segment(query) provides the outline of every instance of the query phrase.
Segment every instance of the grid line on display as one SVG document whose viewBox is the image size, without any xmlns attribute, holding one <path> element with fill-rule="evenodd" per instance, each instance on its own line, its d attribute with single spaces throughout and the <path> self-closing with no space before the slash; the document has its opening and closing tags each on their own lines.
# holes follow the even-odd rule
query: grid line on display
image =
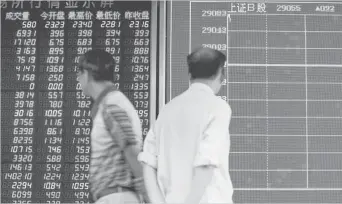
<svg viewBox="0 0 342 204">
<path fill-rule="evenodd" d="M 253 136 L 260 137 L 267 137 L 265 136 L 274 137 L 284 137 L 282 136 L 291 137 L 304 137 L 307 135 L 285 135 L 287 134 L 279 135 L 281 134 L 277 135 L 273 135 L 257 134 L 231 134 L 231 136 L 246 137 L 255 137 Z M 312 137 L 342 137 L 342 135 L 321 135 L 323 134 L 315 135 L 310 135 L 310 134 L 307 136 Z"/>
<path fill-rule="evenodd" d="M 304 102 L 307 100 L 303 99 L 270 99 L 267 101 L 282 102 L 287 101 L 300 102 Z M 341 98 L 341 100 L 335 99 L 337 100 L 332 99 L 318 100 L 313 100 L 309 99 L 306 101 L 315 102 L 328 102 L 326 101 L 335 102 L 341 102 L 342 100 Z M 230 101 L 266 101 L 266 99 L 230 99 Z"/>
<path fill-rule="evenodd" d="M 268 154 L 307 154 L 307 152 L 268 152 Z M 236 154 L 267 154 L 264 152 L 231 152 L 229 153 Z M 308 154 L 341 154 L 342 156 L 342 151 L 340 152 L 311 152 Z M 342 169 L 338 170 L 341 171 L 342 171 Z M 293 169 L 289 169 L 287 170 L 291 170 Z M 306 171 L 308 170 L 303 170 Z"/>
<path fill-rule="evenodd" d="M 308 132 L 308 78 L 307 65 L 306 67 L 307 61 L 307 36 L 306 29 L 307 31 L 306 24 L 306 15 L 304 15 L 304 23 L 305 37 L 304 41 L 305 45 L 305 58 L 304 56 L 305 62 L 305 93 L 306 98 L 305 103 L 306 103 L 305 106 L 306 110 L 305 111 L 306 115 L 305 119 L 306 119 L 305 123 L 306 125 L 305 129 L 306 135 L 306 150 L 307 156 L 306 161 L 307 161 L 306 165 L 307 171 L 306 178 L 307 184 L 307 188 L 309 188 L 309 175 L 308 171 L 309 165 L 309 146 L 308 148 L 309 143 Z"/>
<path fill-rule="evenodd" d="M 169 55 L 170 55 L 169 58 L 169 82 L 170 80 L 169 87 L 169 100 L 173 99 L 172 98 L 172 83 L 173 85 L 172 78 L 172 46 L 173 29 L 173 22 L 172 24 L 173 18 L 173 4 L 172 6 L 173 1 L 171 0 L 170 3 L 170 21 L 171 23 L 169 27 L 170 27 L 170 35 L 169 52 L 170 52 Z M 165 7 L 167 2 L 166 0 L 165 0 L 164 1 Z M 191 0 L 190 3 L 191 5 Z"/>
<path fill-rule="evenodd" d="M 250 114 L 255 116 L 249 116 L 249 112 L 245 113 L 238 113 L 232 116 L 233 119 L 251 119 L 251 123 L 255 119 L 266 119 L 262 121 L 262 129 L 256 131 L 256 133 L 260 132 L 265 134 L 229 134 L 233 137 L 265 137 L 260 140 L 255 140 L 260 142 L 260 144 L 267 145 L 262 147 L 263 152 L 257 152 L 261 149 L 254 149 L 255 151 L 248 152 L 244 151 L 239 152 L 239 147 L 230 153 L 236 156 L 239 154 L 242 156 L 255 154 L 260 155 L 265 154 L 262 159 L 263 163 L 261 167 L 266 169 L 257 168 L 255 169 L 242 169 L 231 167 L 230 171 L 238 172 L 241 171 L 254 171 L 263 172 L 266 177 L 262 178 L 263 186 L 266 178 L 266 183 L 265 188 L 233 188 L 236 190 L 247 190 L 276 191 L 280 190 L 289 191 L 287 190 L 295 191 L 338 190 L 342 188 L 314 188 L 316 184 L 310 184 L 315 182 L 310 172 L 342 172 L 342 170 L 332 167 L 329 169 L 320 169 L 324 166 L 316 166 L 320 164 L 315 157 L 332 155 L 331 156 L 342 155 L 342 152 L 335 152 L 339 149 L 331 149 L 332 152 L 322 152 L 326 150 L 321 148 L 312 151 L 313 146 L 310 145 L 311 143 L 310 137 L 316 138 L 321 137 L 341 137 L 341 133 L 337 133 L 340 135 L 334 135 L 337 131 L 333 132 L 333 130 L 327 131 L 318 131 L 313 128 L 314 124 L 311 124 L 310 119 L 321 119 L 325 121 L 331 121 L 323 119 L 331 119 L 333 127 L 334 128 L 339 130 L 339 124 L 334 124 L 342 119 L 338 111 L 336 117 L 336 112 L 323 112 L 327 109 L 318 110 L 322 112 L 312 112 L 310 102 L 342 102 L 342 98 L 338 95 L 328 95 L 324 98 L 322 93 L 312 94 L 314 86 L 310 85 L 322 85 L 322 90 L 324 89 L 323 85 L 332 85 L 326 88 L 328 89 L 334 89 L 340 85 L 342 85 L 342 82 L 338 82 L 338 75 L 330 75 L 335 78 L 330 79 L 328 75 L 324 75 L 324 78 L 317 78 L 318 75 L 312 75 L 321 69 L 323 73 L 325 69 L 330 74 L 339 73 L 339 69 L 342 69 L 342 65 L 338 64 L 339 60 L 331 61 L 326 60 L 324 61 L 320 61 L 320 59 L 315 60 L 318 51 L 328 51 L 338 53 L 342 50 L 342 47 L 336 47 L 337 44 L 331 44 L 333 48 L 328 47 L 330 44 L 322 45 L 322 48 L 318 47 L 321 45 L 310 45 L 310 33 L 328 33 L 333 36 L 335 36 L 342 32 L 342 31 L 318 31 L 313 29 L 310 25 L 316 23 L 315 19 L 309 17 L 309 16 L 330 17 L 335 16 L 340 17 L 342 14 L 309 14 L 275 14 L 269 13 L 257 14 L 247 13 L 249 14 L 229 13 L 227 15 L 221 16 L 212 16 L 214 20 L 215 18 L 223 24 L 221 25 L 216 25 L 224 27 L 223 21 L 225 20 L 226 28 L 225 26 L 226 31 L 219 33 L 218 38 L 222 40 L 224 35 L 226 36 L 226 47 L 218 50 L 226 51 L 227 55 L 226 70 L 227 70 L 226 83 L 226 93 L 222 93 L 222 95 L 226 94 L 227 100 L 229 102 L 254 102 L 259 101 L 265 103 L 259 104 L 262 108 L 262 114 Z M 195 2 L 206 3 L 203 1 L 190 1 L 189 15 L 189 53 L 191 52 L 192 44 L 192 40 L 195 43 L 214 43 L 211 45 L 215 45 L 214 34 L 211 36 L 207 34 L 196 34 L 198 29 L 196 23 L 197 17 L 196 10 L 191 10 L 195 6 Z M 303 187 L 298 188 L 294 186 L 293 188 L 274 188 L 273 183 L 273 174 L 267 172 L 285 172 L 306 172 L 306 176 L 303 175 L 301 181 Z M 304 40 L 301 47 L 287 47 L 285 43 L 283 48 L 281 44 L 276 43 L 273 48 L 272 45 L 273 33 L 293 33 L 299 33 L 305 37 L 298 40 Z M 262 41 L 265 46 L 259 44 L 255 44 L 258 46 L 246 47 L 250 44 L 243 44 L 240 48 L 238 42 L 235 45 L 230 38 L 240 32 L 253 33 L 261 32 L 266 37 L 261 37 Z M 303 102 L 301 110 L 298 114 L 291 114 L 294 115 L 300 115 L 297 117 L 290 117 L 285 115 L 290 115 L 285 112 L 280 114 L 273 109 L 274 104 L 272 102 L 289 102 Z M 292 148 L 283 148 L 277 149 L 273 147 L 273 137 L 292 137 L 290 138 L 301 137 L 302 143 L 302 147 L 290 152 Z M 273 20 L 284 19 L 279 16 L 284 16 L 285 20 L 289 16 L 295 16 L 298 18 L 304 19 L 304 24 L 294 29 L 300 31 L 286 31 L 292 28 L 281 27 L 279 30 L 275 30 L 279 27 L 274 27 L 274 24 L 270 24 Z M 246 30 L 238 28 L 234 31 L 235 20 L 244 16 L 249 16 L 253 15 L 252 19 L 258 16 L 263 16 L 263 20 L 266 16 L 266 19 L 261 21 L 248 21 L 249 24 L 258 23 L 266 23 L 265 30 L 263 24 L 261 24 L 262 30 L 258 30 L 258 26 L 250 26 L 255 30 Z M 299 164 L 303 165 L 297 169 L 290 168 L 286 169 L 282 168 L 288 164 L 281 165 L 274 163 L 275 161 L 280 162 L 277 155 L 287 155 L 285 157 L 290 157 L 288 155 L 294 155 L 298 153 L 302 160 Z M 238 88 L 239 84 L 256 84 L 260 84 L 262 89 L 262 96 L 258 95 L 243 96 L 240 92 L 233 93 L 234 88 Z M 240 74 L 244 71 L 239 71 L 239 67 L 263 67 L 261 81 L 259 77 L 248 81 L 250 77 L 249 75 L 245 78 L 235 77 L 235 70 L 238 70 L 236 74 Z M 303 85 L 302 94 L 298 93 L 297 97 L 296 94 L 289 96 L 273 94 L 279 87 L 275 85 Z M 305 72 L 301 71 L 299 78 L 294 78 L 292 82 L 286 78 L 276 75 L 280 79 L 272 78 L 277 71 L 287 67 L 294 67 L 287 72 L 289 72 L 295 68 L 299 68 Z M 302 119 L 303 123 L 300 125 L 301 131 L 297 131 L 296 127 L 291 126 L 287 127 L 274 123 L 281 120 L 272 120 L 274 119 Z M 251 50 L 261 49 L 257 51 L 263 53 L 262 57 L 258 58 L 253 61 L 240 59 L 239 57 L 244 54 L 248 57 L 248 53 L 240 53 L 247 49 Z M 276 61 L 278 58 L 282 59 L 282 54 L 272 50 L 288 50 L 291 52 L 297 50 L 303 50 L 302 53 L 296 53 L 297 55 L 301 54 L 300 58 L 289 56 L 290 58 L 284 54 L 284 59 L 289 61 L 281 60 Z M 239 127 L 242 131 L 233 131 L 238 133 L 249 132 L 253 132 L 252 128 L 250 130 L 243 130 L 243 127 Z M 281 134 L 275 135 L 280 127 L 288 131 L 278 132 Z M 208 42 L 204 42 L 200 41 L 207 38 L 200 35 L 205 35 L 209 36 Z M 289 93 L 298 86 L 291 86 L 288 92 Z M 229 55 L 235 56 L 235 52 L 236 50 L 236 58 L 229 58 Z M 309 64 L 316 61 L 323 64 Z M 261 2 L 264 3 L 282 3 L 280 2 Z M 291 132 L 296 133 L 301 135 L 291 135 Z M 217 26 L 215 25 L 210 25 L 210 20 L 206 23 L 211 26 Z M 208 3 L 213 3 L 217 1 L 206 1 Z M 227 3 L 227 1 L 218 1 L 221 3 Z M 331 69 L 330 73 L 328 68 L 339 68 L 337 69 Z M 250 59 L 257 57 L 252 55 Z M 219 8 L 224 10 L 223 5 Z M 260 34 L 256 37 L 256 39 L 259 39 Z M 324 60 L 325 56 L 323 54 L 322 59 Z M 284 89 L 284 94 L 288 91 Z M 290 99 L 292 98 L 300 98 L 301 99 Z M 249 107 L 253 110 L 254 106 Z M 311 2 L 302 2 L 306 4 Z M 239 24 L 240 27 L 245 24 Z M 284 64 L 278 64 L 282 62 L 284 61 Z M 221 41 L 216 44 L 220 43 L 225 42 Z M 273 98 L 281 98 L 279 99 L 271 99 Z M 233 114 L 237 112 L 233 110 Z M 324 135 L 318 133 L 326 133 Z M 233 78 L 230 81 L 229 77 Z M 243 99 L 238 99 L 240 96 Z M 251 159 L 247 158 L 248 162 Z M 310 160 L 315 159 L 315 162 Z M 304 126 L 304 119 L 306 121 Z M 282 150 L 289 150 L 287 151 L 280 151 Z M 278 169 L 274 167 L 281 167 Z M 304 107 L 304 101 L 305 103 L 305 110 Z M 342 5 L 342 2 L 338 3 Z M 207 9 L 206 7 L 201 9 Z M 262 99 L 256 99 L 260 97 Z M 305 92 L 304 89 L 304 84 L 305 86 Z M 311 22 L 312 19 L 315 20 Z M 250 86 L 245 87 L 249 88 Z M 265 43 L 263 41 L 266 40 Z M 250 62 L 252 63 L 245 63 Z M 242 121 L 246 120 L 239 120 Z"/>
<path fill-rule="evenodd" d="M 261 2 L 260 2 L 256 0 L 251 2 L 264 3 L 291 3 L 291 1 L 292 1 L 296 3 L 319 3 L 316 1 L 296 1 L 290 0 L 290 2 L 288 1 L 278 1 L 274 2 L 271 0 L 265 0 Z M 229 1 L 225 0 L 221 1 L 216 0 L 204 1 L 197 1 L 195 0 L 190 2 L 199 3 L 220 3 L 224 2 L 222 3 L 229 2 L 235 2 L 237 1 L 227 0 Z M 342 2 L 333 2 L 335 5 L 335 3 L 338 4 L 342 4 Z M 327 3 L 332 3 L 330 2 L 324 2 Z"/>
<path fill-rule="evenodd" d="M 281 30 L 269 30 L 266 32 L 273 33 L 294 33 L 305 32 L 303 31 L 293 31 L 287 30 L 289 31 Z M 231 30 L 228 32 L 252 32 L 250 33 L 260 32 L 264 33 L 266 31 L 264 30 Z M 342 33 L 342 31 L 305 31 L 308 33 Z M 279 13 L 278 15 L 280 15 Z"/>
<path fill-rule="evenodd" d="M 227 66 L 229 63 L 229 23 L 231 20 L 230 15 L 227 15 L 226 22 L 227 31 L 226 38 L 227 49 L 226 50 L 226 62 Z M 229 73 L 229 66 L 228 66 L 226 68 L 227 72 L 226 70 L 226 82 L 227 98 L 227 102 L 229 102 Z"/>
<path fill-rule="evenodd" d="M 261 49 L 278 50 L 342 50 L 342 48 L 302 48 L 286 47 L 282 47 L 284 48 L 278 47 L 266 47 L 268 48 L 264 47 L 230 47 L 228 48 L 235 49 Z"/>
<path fill-rule="evenodd" d="M 320 117 L 314 116 L 307 116 L 303 117 L 299 116 L 267 116 L 242 116 L 238 115 L 240 116 L 232 116 L 232 118 L 239 118 L 256 119 L 296 119 L 294 118 L 301 119 L 309 119 L 307 118 L 314 119 L 342 119 L 342 116 L 331 117 L 325 116 L 318 116 Z"/>
<path fill-rule="evenodd" d="M 268 102 L 269 104 L 268 97 L 268 90 L 268 66 L 266 66 L 266 91 L 266 113 L 266 133 L 268 136 L 269 130 L 269 111 Z M 268 31 L 267 33 L 268 28 L 267 15 L 266 13 L 265 24 L 266 33 L 265 38 L 265 56 L 266 64 L 268 64 Z M 269 169 L 269 157 L 268 153 L 269 149 L 269 138 L 267 135 L 266 140 L 266 153 L 267 151 L 266 158 L 266 162 L 267 170 Z M 266 173 L 266 185 L 268 189 L 269 187 L 269 177 L 268 170 Z"/>
<path fill-rule="evenodd" d="M 251 190 L 256 191 L 338 191 L 342 190 L 342 188 L 233 188 L 234 190 L 251 191 Z M 254 202 L 253 204 L 255 204 Z M 277 204 L 279 204 L 278 202 Z M 301 204 L 303 204 L 302 202 Z"/>
<path fill-rule="evenodd" d="M 243 82 L 229 82 L 229 84 L 295 84 L 299 85 L 304 84 L 312 84 L 329 85 L 342 85 L 342 82 L 338 83 L 340 82 L 256 82 L 250 81 L 247 81 Z"/>
<path fill-rule="evenodd" d="M 337 64 L 304 64 L 251 64 L 237 63 L 233 63 L 231 64 L 227 64 L 227 66 L 244 66 L 248 67 L 263 66 L 271 66 L 288 67 L 320 67 L 324 68 L 325 67 L 329 68 L 332 67 L 342 68 L 342 66 Z"/>
</svg>

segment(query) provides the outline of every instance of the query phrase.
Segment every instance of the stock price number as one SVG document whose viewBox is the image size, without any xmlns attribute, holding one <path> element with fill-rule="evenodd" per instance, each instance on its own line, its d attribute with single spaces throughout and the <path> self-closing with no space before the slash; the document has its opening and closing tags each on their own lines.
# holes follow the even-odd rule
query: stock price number
<svg viewBox="0 0 342 204">
<path fill-rule="evenodd" d="M 89 128 L 82 128 L 84 127 L 80 128 L 78 127 L 76 128 L 75 129 L 75 135 L 90 135 L 91 129 Z"/>
<path fill-rule="evenodd" d="M 148 108 L 149 101 L 148 103 L 148 101 L 134 101 L 134 106 L 139 109 L 140 108 Z"/>
<path fill-rule="evenodd" d="M 60 137 L 47 137 L 44 139 L 44 143 L 47 144 L 52 144 L 50 145 L 58 144 L 62 144 L 62 138 Z"/>
<path fill-rule="evenodd" d="M 149 74 L 135 74 L 133 80 L 134 81 L 148 81 L 149 79 Z"/>
<path fill-rule="evenodd" d="M 74 138 L 73 139 L 73 144 L 82 144 L 89 145 L 90 144 L 90 140 L 88 136 L 87 138 L 76 138 L 78 139 Z"/>
<path fill-rule="evenodd" d="M 31 144 L 33 143 L 32 136 L 16 136 L 14 137 L 13 138 L 13 143 L 16 144 Z"/>
<path fill-rule="evenodd" d="M 54 127 L 55 128 L 48 127 L 50 128 L 47 128 L 46 134 L 49 135 L 58 135 L 56 134 L 61 135 L 62 134 L 63 130 L 62 128 L 58 128 Z"/>
<path fill-rule="evenodd" d="M 52 181 L 61 180 L 61 174 L 59 173 L 52 173 L 48 172 L 50 173 L 44 173 L 44 180 L 48 181 Z"/>
<path fill-rule="evenodd" d="M 62 65 L 48 65 L 46 68 L 46 72 L 58 73 L 63 72 L 64 68 L 64 66 Z"/>
<path fill-rule="evenodd" d="M 89 189 L 89 183 L 82 182 L 78 182 L 76 183 L 72 183 L 72 189 L 75 190 L 84 190 Z"/>
<path fill-rule="evenodd" d="M 149 47 L 135 47 L 134 50 L 133 54 L 136 55 L 145 55 L 149 54 Z"/>
<path fill-rule="evenodd" d="M 61 153 L 61 146 L 48 146 L 48 152 L 51 153 Z"/>
<path fill-rule="evenodd" d="M 15 103 L 15 108 L 33 108 L 34 106 L 34 101 L 30 101 L 16 100 Z"/>
<path fill-rule="evenodd" d="M 59 199 L 61 195 L 61 192 L 46 192 L 45 195 L 50 199 Z"/>
<path fill-rule="evenodd" d="M 83 171 L 81 172 L 85 171 L 85 172 L 89 171 L 90 165 L 88 164 L 75 164 L 75 170 L 76 172 Z"/>
<path fill-rule="evenodd" d="M 33 134 L 33 129 L 35 128 L 30 128 L 24 127 L 26 128 L 19 127 L 17 127 L 13 129 L 13 134 L 16 135 L 29 135 Z"/>
<path fill-rule="evenodd" d="M 87 192 L 76 192 L 73 194 L 77 197 L 76 198 L 80 199 L 89 198 L 89 193 Z M 81 201 L 80 203 L 82 203 Z"/>
<path fill-rule="evenodd" d="M 33 110 L 31 109 L 25 109 L 27 110 L 21 109 L 15 109 L 14 113 L 14 117 L 33 117 L 34 113 L 33 115 Z"/>
<path fill-rule="evenodd" d="M 65 22 L 63 21 L 46 21 L 45 26 L 45 28 L 52 29 L 60 29 L 64 28 L 65 24 Z"/>
<path fill-rule="evenodd" d="M 60 38 L 64 37 L 64 30 L 51 30 L 50 32 L 50 36 L 51 38 L 55 38 L 62 37 Z"/>
<path fill-rule="evenodd" d="M 147 30 L 134 30 L 134 36 L 137 37 L 149 37 L 150 33 L 150 31 L 146 29 Z"/>
<path fill-rule="evenodd" d="M 127 39 L 124 41 L 124 45 L 129 46 L 149 46 L 149 42 L 150 42 L 149 38 L 137 38 L 135 39 Z"/>
<path fill-rule="evenodd" d="M 101 23 L 100 27 L 103 28 L 119 28 L 121 25 L 121 21 L 101 21 Z"/>
<path fill-rule="evenodd" d="M 19 91 L 15 92 L 15 99 L 25 99 L 23 98 L 29 99 L 33 99 L 35 94 L 34 92 L 26 92 L 22 91 L 18 92 Z"/>
<path fill-rule="evenodd" d="M 82 154 L 89 154 L 90 152 L 90 146 L 76 146 L 77 152 L 77 153 Z"/>
<path fill-rule="evenodd" d="M 136 73 L 149 72 L 149 68 L 151 68 L 147 65 L 134 65 L 131 67 L 132 71 L 132 72 Z"/>
<path fill-rule="evenodd" d="M 45 189 L 53 190 L 58 189 L 62 188 L 61 187 L 61 184 L 56 182 L 44 182 L 43 187 Z"/>
<path fill-rule="evenodd" d="M 27 199 L 32 198 L 32 192 L 30 191 L 14 191 L 13 190 L 12 195 L 13 200 L 14 198 L 19 199 Z"/>
<path fill-rule="evenodd" d="M 297 12 L 301 11 L 301 6 L 299 5 L 277 5 L 277 11 L 280 12 L 284 12 L 289 11 L 287 12 L 295 11 L 299 11 Z"/>
<path fill-rule="evenodd" d="M 77 107 L 80 108 L 90 108 L 91 102 L 92 101 L 77 101 Z"/>
<path fill-rule="evenodd" d="M 19 181 L 17 182 L 13 182 L 12 187 L 12 189 L 17 189 L 19 190 L 24 189 L 28 189 L 32 188 L 32 182 L 23 181 Z"/>
<path fill-rule="evenodd" d="M 26 174 L 21 173 L 17 173 L 13 172 L 14 173 L 5 173 L 5 179 L 16 180 L 31 180 L 32 178 L 32 173 L 24 173 Z"/>
<path fill-rule="evenodd" d="M 62 47 L 52 47 L 50 48 L 49 49 L 49 55 L 63 55 L 64 53 L 64 48 Z"/>
<path fill-rule="evenodd" d="M 89 155 L 76 155 L 75 158 L 75 162 L 78 163 L 85 163 L 89 162 Z"/>
<path fill-rule="evenodd" d="M 145 91 L 149 90 L 149 83 L 133 83 L 130 85 L 130 89 L 133 90 L 141 91 Z"/>
<path fill-rule="evenodd" d="M 81 118 L 83 119 L 73 119 L 73 124 L 72 122 L 73 126 L 75 125 L 80 126 L 90 126 L 91 122 L 91 119 L 85 119 Z"/>
<path fill-rule="evenodd" d="M 24 29 L 19 29 L 18 31 L 17 29 L 16 36 L 16 37 L 20 37 L 25 38 L 35 37 L 36 35 L 36 30 L 32 30 L 26 29 L 28 30 Z"/>
<path fill-rule="evenodd" d="M 142 92 L 134 92 L 133 95 L 133 99 L 136 100 L 141 99 L 139 100 L 144 99 L 148 99 L 149 97 L 149 92 L 145 91 L 140 91 Z"/>
<path fill-rule="evenodd" d="M 15 126 L 33 126 L 33 119 L 21 118 L 15 118 L 13 124 Z"/>
<path fill-rule="evenodd" d="M 79 181 L 88 180 L 89 178 L 89 174 L 87 173 L 73 173 L 72 176 L 72 180 L 75 181 Z"/>
<path fill-rule="evenodd" d="M 92 28 L 93 24 L 93 22 L 91 21 L 74 21 L 72 27 L 75 28 Z"/>
<path fill-rule="evenodd" d="M 148 110 L 136 110 L 140 118 L 145 117 L 143 118 L 147 118 L 149 114 Z"/>
<path fill-rule="evenodd" d="M 21 66 L 17 66 L 15 67 L 16 71 L 18 71 L 21 72 L 19 71 L 26 72 L 31 72 L 31 71 L 35 72 L 35 65 L 25 65 Z"/>
<path fill-rule="evenodd" d="M 227 33 L 227 28 L 225 27 L 202 27 L 202 33 L 207 34 L 218 34 Z"/>
<path fill-rule="evenodd" d="M 202 44 L 203 47 L 206 47 L 214 49 L 221 51 L 226 51 L 227 49 L 227 44 Z"/>
<path fill-rule="evenodd" d="M 16 54 L 19 55 L 21 54 L 32 55 L 36 54 L 36 48 L 34 47 L 25 47 L 24 46 L 23 51 L 21 47 L 17 47 L 17 49 Z"/>
<path fill-rule="evenodd" d="M 132 28 L 142 28 L 140 27 L 145 28 L 149 28 L 149 26 L 150 22 L 148 21 L 130 21 L 129 23 L 129 27 Z"/>
<path fill-rule="evenodd" d="M 60 171 L 61 169 L 61 164 L 46 164 L 46 171 Z"/>
<path fill-rule="evenodd" d="M 33 146 L 11 146 L 10 148 L 10 152 L 13 153 L 19 153 L 17 152 L 24 153 L 31 153 L 33 152 L 32 147 Z"/>
<path fill-rule="evenodd" d="M 46 162 L 52 163 L 61 162 L 61 155 L 48 155 L 46 156 L 47 160 Z"/>
<path fill-rule="evenodd" d="M 34 74 L 17 74 L 17 80 L 19 80 L 23 82 L 31 82 L 35 80 L 35 76 L 37 75 Z"/>
<path fill-rule="evenodd" d="M 130 60 L 131 63 L 133 63 L 140 64 L 138 63 L 148 64 L 149 62 L 149 57 L 147 56 L 134 56 L 130 58 L 127 59 Z"/>
</svg>

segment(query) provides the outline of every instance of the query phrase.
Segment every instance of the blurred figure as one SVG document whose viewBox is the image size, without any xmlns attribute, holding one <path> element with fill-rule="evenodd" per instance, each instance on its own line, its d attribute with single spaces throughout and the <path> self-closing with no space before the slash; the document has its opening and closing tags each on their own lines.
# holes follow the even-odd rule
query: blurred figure
<svg viewBox="0 0 342 204">
<path fill-rule="evenodd" d="M 84 94 L 91 97 L 94 101 L 92 109 L 93 124 L 91 134 L 91 148 L 90 175 L 89 179 L 91 195 L 95 203 L 100 203 L 107 204 L 111 203 L 115 204 L 128 203 L 139 203 L 139 198 L 142 196 L 147 199 L 143 181 L 142 165 L 137 159 L 142 138 L 142 132 L 139 117 L 133 105 L 125 95 L 114 87 L 113 80 L 113 71 L 115 64 L 112 56 L 108 53 L 102 50 L 90 50 L 80 58 L 77 75 L 77 79 L 81 86 Z"/>
<path fill-rule="evenodd" d="M 144 175 L 147 191 L 152 203 L 184 203 L 188 204 L 209 203 L 233 203 L 232 199 L 233 189 L 229 172 L 229 155 L 230 145 L 229 126 L 232 112 L 230 106 L 223 100 L 217 96 L 224 78 L 224 65 L 227 57 L 219 51 L 207 48 L 201 48 L 196 50 L 187 57 L 191 84 L 189 89 L 169 102 L 161 111 L 156 122 L 149 132 L 144 143 L 143 152 L 139 154 L 139 160 L 144 163 Z"/>
</svg>

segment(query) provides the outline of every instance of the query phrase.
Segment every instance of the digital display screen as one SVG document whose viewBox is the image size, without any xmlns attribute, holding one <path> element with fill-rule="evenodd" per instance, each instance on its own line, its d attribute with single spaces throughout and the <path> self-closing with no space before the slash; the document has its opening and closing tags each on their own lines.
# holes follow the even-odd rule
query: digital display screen
<svg viewBox="0 0 342 204">
<path fill-rule="evenodd" d="M 225 66 L 225 79 L 218 97 L 228 102 L 232 109 L 232 117 L 230 125 L 230 173 L 234 189 L 234 203 L 341 203 L 342 199 L 342 49 L 342 1 L 287 1 L 229 1 L 170 1 L 165 4 L 166 26 L 166 60 L 165 104 L 189 87 L 189 78 L 186 57 L 192 50 L 201 46 L 218 49 L 228 56 Z"/>
<path fill-rule="evenodd" d="M 1 203 L 88 203 L 90 198 L 88 178 L 90 151 L 90 135 L 92 122 L 90 113 L 92 101 L 82 93 L 80 85 L 76 79 L 76 70 L 80 56 L 89 50 L 97 48 L 104 49 L 112 55 L 116 63 L 114 71 L 114 82 L 116 87 L 126 94 L 136 108 L 140 118 L 144 137 L 150 125 L 150 119 L 151 74 L 150 70 L 151 20 L 151 2 L 147 1 L 7 1 L 1 1 L 1 160 L 2 164 L 1 193 Z"/>
</svg>

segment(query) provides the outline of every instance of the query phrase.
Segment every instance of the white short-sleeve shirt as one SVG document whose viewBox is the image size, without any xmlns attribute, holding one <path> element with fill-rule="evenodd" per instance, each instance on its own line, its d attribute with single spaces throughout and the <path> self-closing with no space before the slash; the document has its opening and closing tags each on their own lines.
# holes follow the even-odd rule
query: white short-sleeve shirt
<svg viewBox="0 0 342 204">
<path fill-rule="evenodd" d="M 204 165 L 211 165 L 215 166 L 213 179 L 207 188 L 201 200 L 201 203 L 232 203 L 233 188 L 229 172 L 229 153 L 230 145 L 229 126 L 232 112 L 230 106 L 223 100 L 215 95 L 210 87 L 201 83 L 193 83 L 187 91 L 176 97 L 163 108 L 156 122 L 152 127 L 145 139 L 143 151 L 139 156 L 139 160 L 157 169 L 158 183 L 167 203 L 183 203 L 191 189 L 194 167 Z"/>
</svg>

